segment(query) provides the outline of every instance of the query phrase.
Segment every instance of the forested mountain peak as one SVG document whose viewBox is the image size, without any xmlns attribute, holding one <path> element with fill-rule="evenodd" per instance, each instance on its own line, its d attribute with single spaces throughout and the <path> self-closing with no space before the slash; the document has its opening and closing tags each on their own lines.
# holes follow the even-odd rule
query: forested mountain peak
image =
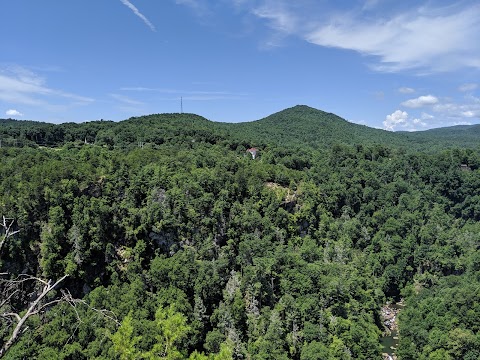
<svg viewBox="0 0 480 360">
<path fill-rule="evenodd" d="M 305 105 L 296 105 L 296 106 L 282 110 L 254 122 L 262 123 L 285 123 L 294 124 L 300 126 L 305 123 L 312 122 L 316 122 L 317 124 L 328 123 L 338 121 L 348 123 L 346 120 L 332 113 L 330 113 Z"/>
<path fill-rule="evenodd" d="M 379 142 L 390 143 L 396 136 L 395 134 L 382 130 L 370 128 L 366 126 L 351 123 L 342 118 L 337 115 L 320 110 L 304 105 L 298 105 L 278 112 L 259 120 L 251 122 L 230 125 L 237 131 L 244 134 L 248 134 L 249 138 L 254 139 L 258 142 L 281 144 L 287 144 L 291 146 L 303 146 L 307 145 L 316 148 L 328 146 L 335 144 L 353 144 Z"/>
</svg>

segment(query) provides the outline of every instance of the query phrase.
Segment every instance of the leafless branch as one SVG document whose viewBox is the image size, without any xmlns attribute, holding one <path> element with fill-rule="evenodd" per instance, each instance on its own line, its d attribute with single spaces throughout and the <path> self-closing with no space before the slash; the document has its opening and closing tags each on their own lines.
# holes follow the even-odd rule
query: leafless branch
<svg viewBox="0 0 480 360">
<path fill-rule="evenodd" d="M 12 231 L 12 227 L 15 221 L 15 219 L 11 218 L 7 218 L 4 216 L 2 216 L 2 221 L 0 225 L 3 229 L 4 234 L 3 235 L 0 239 L 0 251 L 1 251 L 4 244 L 8 238 L 18 233 L 21 230 L 16 230 Z"/>
<path fill-rule="evenodd" d="M 15 317 L 17 321 L 17 322 L 21 321 L 21 320 L 20 316 L 16 313 L 3 313 L 5 314 L 1 314 L 0 316 L 5 317 Z"/>
<path fill-rule="evenodd" d="M 121 324 L 117 318 L 114 312 L 104 309 L 98 309 L 89 305 L 85 300 L 73 298 L 71 294 L 66 290 L 61 291 L 63 294 L 62 299 L 70 304 L 76 313 L 78 321 L 82 322 L 77 310 L 77 305 L 82 305 L 95 312 L 99 314 L 103 317 L 112 321 L 118 326 Z"/>
<path fill-rule="evenodd" d="M 30 305 L 27 310 L 25 314 L 21 317 L 17 314 L 10 314 L 17 318 L 17 323 L 10 337 L 4 344 L 0 350 L 0 359 L 14 343 L 20 335 L 25 323 L 29 317 L 39 312 L 40 309 L 44 308 L 41 302 L 49 292 L 55 289 L 68 275 L 65 275 L 52 284 L 52 280 L 46 281 L 38 278 L 32 277 L 26 277 L 29 279 L 33 279 L 38 281 L 44 285 L 44 286 L 41 292 L 37 297 Z M 23 278 L 22 281 L 26 281 Z"/>
<path fill-rule="evenodd" d="M 6 299 L 2 300 L 2 302 L 0 304 L 0 308 L 6 304 L 16 293 L 18 293 L 19 290 L 17 289 L 15 290 L 9 295 L 8 296 Z"/>
<path fill-rule="evenodd" d="M 13 279 L 3 280 L 3 282 L 6 282 L 12 285 L 19 284 L 30 281 L 38 282 L 46 286 L 47 285 L 49 284 L 49 281 L 44 280 L 40 278 L 27 274 L 20 274 L 15 278 Z M 8 273 L 4 273 L 3 275 L 8 275 Z"/>
</svg>

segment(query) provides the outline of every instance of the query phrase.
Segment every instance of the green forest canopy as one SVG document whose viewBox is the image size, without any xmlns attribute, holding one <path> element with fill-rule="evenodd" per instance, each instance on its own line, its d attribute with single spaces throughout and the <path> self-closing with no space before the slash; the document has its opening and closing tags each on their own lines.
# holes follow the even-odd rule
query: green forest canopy
<svg viewBox="0 0 480 360">
<path fill-rule="evenodd" d="M 73 307 L 65 302 L 54 304 L 28 319 L 28 328 L 3 357 L 7 358 L 116 359 L 156 358 L 175 359 L 382 359 L 380 341 L 383 325 L 378 312 L 383 303 L 404 297 L 406 306 L 400 317 L 400 344 L 397 354 L 403 359 L 478 359 L 480 354 L 479 257 L 480 231 L 480 152 L 473 134 L 426 132 L 419 135 L 391 133 L 349 123 L 333 115 L 300 105 L 252 123 L 221 125 L 192 114 L 163 114 L 134 118 L 118 123 L 102 121 L 80 124 L 52 124 L 1 120 L 0 215 L 15 219 L 16 234 L 8 239 L 0 253 L 2 295 L 6 293 L 7 281 L 26 273 L 47 280 L 69 275 L 56 291 L 67 290 L 84 304 Z M 22 312 L 36 294 L 33 285 L 7 299 L 0 299 L 0 313 Z M 5 344 L 12 332 L 12 319 L 0 316 L 0 345 Z M 255 160 L 245 151 L 252 146 L 259 150 Z M 104 309 L 115 315 L 107 317 L 92 309 Z"/>
</svg>

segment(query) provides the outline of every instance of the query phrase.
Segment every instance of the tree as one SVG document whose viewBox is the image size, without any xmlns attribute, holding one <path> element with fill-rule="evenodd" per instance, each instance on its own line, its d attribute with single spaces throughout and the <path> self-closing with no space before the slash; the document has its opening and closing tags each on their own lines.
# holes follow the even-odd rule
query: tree
<svg viewBox="0 0 480 360">
<path fill-rule="evenodd" d="M 2 293 L 9 295 L 0 304 L 0 308 L 6 306 L 8 301 L 14 297 L 20 290 L 22 284 L 30 281 L 42 285 L 41 291 L 36 293 L 33 300 L 28 306 L 25 313 L 21 316 L 20 315 L 25 309 L 21 312 L 7 311 L 1 314 L 0 315 L 3 319 L 12 319 L 6 322 L 13 326 L 13 330 L 9 338 L 2 346 L 0 350 L 0 358 L 4 355 L 15 342 L 24 330 L 26 321 L 32 316 L 38 314 L 48 308 L 61 301 L 66 300 L 69 296 L 69 294 L 65 293 L 59 298 L 51 300 L 48 299 L 47 295 L 55 289 L 68 275 L 65 275 L 53 283 L 51 280 L 46 281 L 37 277 L 21 274 L 18 278 L 11 280 L 0 279 L 6 285 L 7 291 Z"/>
<path fill-rule="evenodd" d="M 3 219 L 1 226 L 3 230 L 3 235 L 0 239 L 0 260 L 1 258 L 1 252 L 4 245 L 7 240 L 12 236 L 18 233 L 20 231 L 18 230 L 13 230 L 13 226 L 15 221 L 15 219 L 11 218 L 7 218 L 4 216 L 2 216 L 2 221 Z"/>
<path fill-rule="evenodd" d="M 149 353 L 149 357 L 152 359 L 157 359 L 157 358 L 169 360 L 185 358 L 184 357 L 181 350 L 181 341 L 187 336 L 191 329 L 191 328 L 187 323 L 187 319 L 183 314 L 176 311 L 174 304 L 165 309 L 161 307 L 156 311 L 155 318 L 155 323 L 159 332 L 156 338 L 157 342 Z"/>
<path fill-rule="evenodd" d="M 114 352 L 120 356 L 120 360 L 134 360 L 139 357 L 139 353 L 134 346 L 141 340 L 142 336 L 133 336 L 134 329 L 132 323 L 132 313 L 130 312 L 124 319 L 121 324 L 116 333 L 111 336 Z"/>
</svg>

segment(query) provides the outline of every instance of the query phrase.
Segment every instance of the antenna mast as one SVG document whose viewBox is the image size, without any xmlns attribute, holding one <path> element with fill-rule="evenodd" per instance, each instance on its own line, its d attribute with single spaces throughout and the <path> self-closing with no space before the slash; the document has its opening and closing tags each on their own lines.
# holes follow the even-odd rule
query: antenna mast
<svg viewBox="0 0 480 360">
<path fill-rule="evenodd" d="M 183 115 L 183 97 L 181 97 L 181 112 Z"/>
</svg>

